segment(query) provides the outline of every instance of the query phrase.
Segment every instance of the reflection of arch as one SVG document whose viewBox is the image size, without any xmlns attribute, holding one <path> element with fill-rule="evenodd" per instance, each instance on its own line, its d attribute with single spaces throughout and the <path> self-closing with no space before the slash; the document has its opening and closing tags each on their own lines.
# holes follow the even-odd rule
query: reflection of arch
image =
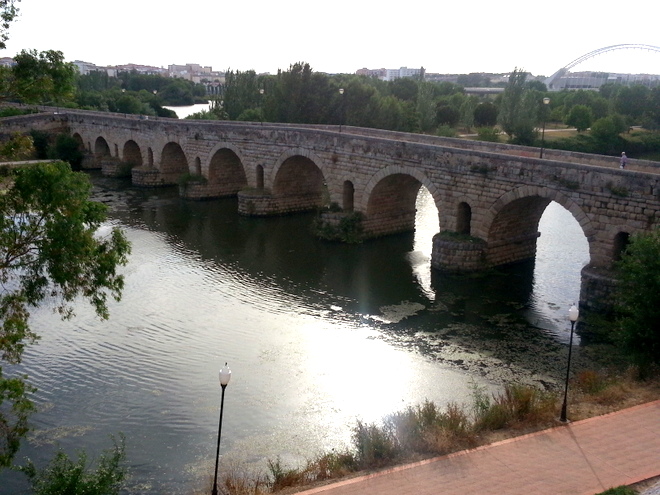
<svg viewBox="0 0 660 495">
<path fill-rule="evenodd" d="M 630 234 L 626 232 L 619 232 L 614 239 L 613 251 L 612 256 L 613 261 L 619 261 L 623 253 L 626 249 L 630 241 Z"/>
<path fill-rule="evenodd" d="M 342 209 L 346 212 L 352 212 L 354 209 L 354 186 L 352 182 L 347 180 L 343 183 L 343 188 Z"/>
<path fill-rule="evenodd" d="M 488 264 L 494 266 L 534 258 L 536 250 L 536 241 L 539 235 L 538 230 L 539 221 L 549 203 L 555 201 L 569 211 L 579 224 L 588 239 L 595 234 L 593 226 L 577 203 L 559 191 L 547 188 L 525 186 L 509 192 L 498 199 L 488 211 L 478 236 L 486 240 L 488 245 Z M 589 242 L 590 257 L 593 258 L 593 244 Z"/>
<path fill-rule="evenodd" d="M 471 208 L 469 204 L 462 201 L 458 206 L 457 217 L 457 225 L 456 229 L 458 234 L 470 235 L 471 231 L 471 221 L 472 215 Z"/>
<path fill-rule="evenodd" d="M 128 140 L 124 145 L 122 156 L 122 161 L 131 165 L 131 167 L 137 166 L 141 166 L 143 161 L 141 151 L 137 143 L 132 140 Z"/>
<path fill-rule="evenodd" d="M 161 154 L 160 170 L 162 174 L 182 174 L 188 171 L 187 159 L 180 145 L 175 142 L 170 142 L 165 145 Z"/>
</svg>

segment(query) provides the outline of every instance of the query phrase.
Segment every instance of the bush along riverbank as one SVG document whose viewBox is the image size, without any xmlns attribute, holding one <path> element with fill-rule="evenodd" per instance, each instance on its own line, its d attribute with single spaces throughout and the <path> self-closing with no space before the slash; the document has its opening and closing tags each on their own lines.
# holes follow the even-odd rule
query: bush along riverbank
<svg viewBox="0 0 660 495">
<path fill-rule="evenodd" d="M 298 466 L 286 466 L 280 458 L 267 460 L 267 467 L 258 472 L 243 466 L 223 466 L 224 475 L 218 483 L 227 495 L 260 495 L 268 493 L 292 493 L 313 485 L 401 464 L 471 448 L 558 425 L 563 393 L 542 391 L 525 385 L 512 384 L 507 386 L 498 394 L 490 395 L 475 385 L 473 389 L 471 405 L 450 404 L 443 410 L 429 401 L 389 415 L 378 423 L 366 423 L 358 420 L 352 429 L 352 444 L 344 450 L 325 453 Z M 644 374 L 656 378 L 642 380 L 634 367 L 620 374 L 609 374 L 593 371 L 582 371 L 571 380 L 569 391 L 569 420 L 575 421 L 611 412 L 660 398 L 660 380 L 658 373 Z M 211 488 L 205 487 L 196 493 L 208 493 Z"/>
</svg>

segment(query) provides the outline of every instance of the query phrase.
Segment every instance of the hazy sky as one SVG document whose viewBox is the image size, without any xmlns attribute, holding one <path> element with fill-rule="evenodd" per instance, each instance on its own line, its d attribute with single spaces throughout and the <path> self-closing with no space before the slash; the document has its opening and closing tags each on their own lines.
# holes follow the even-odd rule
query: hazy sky
<svg viewBox="0 0 660 495">
<path fill-rule="evenodd" d="M 312 0 L 215 0 L 112 0 L 103 2 L 92 0 L 21 0 L 21 16 L 10 28 L 8 46 L 0 56 L 13 56 L 24 48 L 61 50 L 67 61 L 81 60 L 101 65 L 133 63 L 166 67 L 170 64 L 197 63 L 218 70 L 233 69 L 275 73 L 298 61 L 308 62 L 315 71 L 334 73 L 352 73 L 361 68 L 425 67 L 427 71 L 440 73 L 507 72 L 516 67 L 523 68 L 536 75 L 550 75 L 573 60 L 596 49 L 621 44 L 640 44 L 660 46 L 657 0 L 639 0 L 630 4 L 585 0 L 557 0 L 543 4 L 526 0 L 489 1 L 483 0 L 409 0 L 402 2 L 355 0 L 316 1 Z M 594 58 L 574 69 L 660 73 L 660 53 L 636 50 L 618 50 Z"/>
</svg>

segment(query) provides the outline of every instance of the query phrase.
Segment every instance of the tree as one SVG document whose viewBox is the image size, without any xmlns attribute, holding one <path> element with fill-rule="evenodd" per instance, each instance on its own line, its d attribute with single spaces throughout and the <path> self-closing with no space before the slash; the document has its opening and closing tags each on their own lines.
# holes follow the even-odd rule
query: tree
<svg viewBox="0 0 660 495">
<path fill-rule="evenodd" d="M 10 24 L 18 14 L 18 9 L 15 4 L 21 0 L 0 0 L 0 49 L 6 49 L 6 42 L 8 38 L 8 29 Z"/>
<path fill-rule="evenodd" d="M 537 121 L 538 102 L 540 98 L 540 94 L 537 90 L 528 88 L 526 84 L 527 73 L 517 67 L 511 74 L 507 85 L 502 95 L 498 117 L 498 121 L 504 131 L 509 137 L 510 141 L 520 144 L 531 145 L 535 137 L 535 128 Z"/>
<path fill-rule="evenodd" d="M 566 124 L 572 126 L 576 128 L 579 133 L 586 130 L 590 127 L 593 120 L 593 114 L 591 110 L 588 106 L 584 105 L 576 105 L 572 107 L 566 120 Z"/>
<path fill-rule="evenodd" d="M 475 120 L 474 116 L 475 110 L 478 104 L 478 98 L 471 96 L 465 98 L 460 108 L 461 118 L 461 122 L 466 128 L 469 132 L 474 125 Z"/>
<path fill-rule="evenodd" d="M 448 105 L 439 105 L 436 110 L 436 121 L 438 125 L 447 125 L 451 127 L 455 127 L 459 123 L 461 115 L 460 111 L 453 107 Z"/>
<path fill-rule="evenodd" d="M 119 300 L 123 287 L 124 277 L 117 273 L 118 266 L 126 264 L 130 246 L 123 233 L 115 228 L 105 237 L 97 237 L 97 230 L 105 219 L 106 206 L 89 200 L 91 185 L 86 175 L 72 171 L 69 165 L 62 162 L 17 167 L 6 170 L 4 193 L 0 196 L 0 280 L 2 287 L 0 294 L 0 350 L 4 363 L 19 364 L 26 345 L 34 342 L 38 337 L 31 329 L 29 323 L 30 310 L 46 299 L 55 303 L 61 316 L 66 319 L 74 316 L 72 301 L 81 297 L 92 305 L 100 318 L 108 318 L 107 300 L 109 296 Z M 28 428 L 27 419 L 33 407 L 27 395 L 31 389 L 24 376 L 5 376 L 0 365 L 0 468 L 9 466 Z"/>
<path fill-rule="evenodd" d="M 64 62 L 64 56 L 62 52 L 53 50 L 43 51 L 39 53 L 35 50 L 23 50 L 14 58 L 15 64 L 12 68 L 12 81 L 10 87 L 14 96 L 26 103 L 39 104 L 53 103 L 59 104 L 72 100 L 75 93 L 75 78 L 77 70 L 74 64 Z"/>
<path fill-rule="evenodd" d="M 591 126 L 591 135 L 600 143 L 607 153 L 613 153 L 618 149 L 623 144 L 619 134 L 627 129 L 624 119 L 620 115 L 614 114 L 607 117 L 596 120 Z"/>
<path fill-rule="evenodd" d="M 426 82 L 420 82 L 418 85 L 418 92 L 416 104 L 416 110 L 419 117 L 419 127 L 423 132 L 427 132 L 431 130 L 435 124 L 435 120 L 433 100 L 433 88 L 431 84 Z"/>
<path fill-rule="evenodd" d="M 497 122 L 498 110 L 495 104 L 489 102 L 485 102 L 479 104 L 474 110 L 474 125 L 478 127 L 490 127 L 494 126 Z"/>
<path fill-rule="evenodd" d="M 639 85 L 625 86 L 620 87 L 614 100 L 614 106 L 616 111 L 620 114 L 628 117 L 631 123 L 639 123 L 649 104 L 650 93 L 650 89 L 645 86 Z"/>
<path fill-rule="evenodd" d="M 618 338 L 640 364 L 660 363 L 660 228 L 648 233 L 634 234 L 616 267 L 617 278 L 618 282 L 615 303 L 617 318 Z"/>
</svg>

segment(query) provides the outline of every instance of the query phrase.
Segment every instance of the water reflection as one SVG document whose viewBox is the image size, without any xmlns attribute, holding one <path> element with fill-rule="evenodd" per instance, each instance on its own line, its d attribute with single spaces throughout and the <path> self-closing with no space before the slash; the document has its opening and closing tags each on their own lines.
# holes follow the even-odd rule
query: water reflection
<svg viewBox="0 0 660 495">
<path fill-rule="evenodd" d="M 430 271 L 430 239 L 437 230 L 437 211 L 428 197 L 420 197 L 417 233 L 383 238 L 359 246 L 318 242 L 308 230 L 314 214 L 264 219 L 238 217 L 235 199 L 194 202 L 180 200 L 174 190 L 138 190 L 125 183 L 96 176 L 96 197 L 111 206 L 111 225 L 123 226 L 133 245 L 123 301 L 112 305 L 110 321 L 98 322 L 89 308 L 81 307 L 75 320 L 61 323 L 47 308 L 34 313 L 34 327 L 44 338 L 26 353 L 24 365 L 15 370 L 28 373 L 39 390 L 36 397 L 40 412 L 34 418 L 36 433 L 19 454 L 43 463 L 59 445 L 71 452 L 82 446 L 94 453 L 109 445 L 108 433 L 125 432 L 132 472 L 131 493 L 186 493 L 212 469 L 219 402 L 218 369 L 227 360 L 234 372 L 226 395 L 222 450 L 226 459 L 239 457 L 256 462 L 280 455 L 284 461 L 300 461 L 316 452 L 346 444 L 355 418 L 371 421 L 428 398 L 441 404 L 468 400 L 473 382 L 492 390 L 511 380 L 551 386 L 562 379 L 565 347 L 562 343 L 565 302 L 575 300 L 579 291 L 579 271 L 564 258 L 554 259 L 555 234 L 542 222 L 538 261 L 477 278 L 442 275 Z M 1 494 L 19 493 L 17 475 L 2 472 Z M 582 250 L 578 233 L 569 235 L 571 263 Z"/>
</svg>

